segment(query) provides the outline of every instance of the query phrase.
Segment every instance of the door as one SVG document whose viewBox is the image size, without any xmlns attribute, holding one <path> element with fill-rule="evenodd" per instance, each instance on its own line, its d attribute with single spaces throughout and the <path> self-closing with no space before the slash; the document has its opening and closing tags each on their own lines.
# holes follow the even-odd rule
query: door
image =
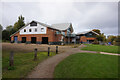
<svg viewBox="0 0 120 80">
<path fill-rule="evenodd" d="M 26 43 L 26 37 L 22 37 L 22 43 Z"/>
<path fill-rule="evenodd" d="M 14 42 L 17 43 L 18 41 L 18 37 L 16 36 L 14 36 Z"/>
<path fill-rule="evenodd" d="M 37 44 L 36 43 L 36 37 L 31 37 L 31 43 Z"/>
<path fill-rule="evenodd" d="M 42 44 L 48 44 L 48 37 L 42 37 Z"/>
</svg>

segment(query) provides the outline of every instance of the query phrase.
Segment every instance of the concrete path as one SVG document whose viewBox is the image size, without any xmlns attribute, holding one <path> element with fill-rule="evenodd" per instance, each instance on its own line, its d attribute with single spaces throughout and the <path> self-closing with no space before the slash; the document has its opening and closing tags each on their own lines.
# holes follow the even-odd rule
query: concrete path
<svg viewBox="0 0 120 80">
<path fill-rule="evenodd" d="M 99 53 L 102 54 L 113 55 L 120 56 L 120 54 L 113 53 L 101 52 Z"/>
</svg>

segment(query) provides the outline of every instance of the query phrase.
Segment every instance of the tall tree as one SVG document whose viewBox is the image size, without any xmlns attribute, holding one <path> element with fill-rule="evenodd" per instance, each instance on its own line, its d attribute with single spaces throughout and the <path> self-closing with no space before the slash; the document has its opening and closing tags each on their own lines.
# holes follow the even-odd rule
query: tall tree
<svg viewBox="0 0 120 80">
<path fill-rule="evenodd" d="M 18 17 L 18 21 L 14 24 L 14 29 L 17 31 L 18 30 L 25 25 L 24 21 L 24 17 L 22 17 L 22 15 Z"/>
<path fill-rule="evenodd" d="M 101 31 L 98 29 L 94 29 L 91 31 L 97 32 L 95 33 L 101 34 Z"/>
</svg>

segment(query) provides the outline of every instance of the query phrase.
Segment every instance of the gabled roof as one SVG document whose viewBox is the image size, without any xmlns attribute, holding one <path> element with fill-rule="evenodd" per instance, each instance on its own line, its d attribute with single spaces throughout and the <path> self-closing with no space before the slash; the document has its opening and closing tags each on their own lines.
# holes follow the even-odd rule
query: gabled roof
<svg viewBox="0 0 120 80">
<path fill-rule="evenodd" d="M 71 25 L 71 23 L 61 23 L 57 24 L 52 24 L 51 27 L 57 29 L 62 30 L 60 31 L 68 29 Z"/>
<path fill-rule="evenodd" d="M 99 35 L 99 34 L 91 30 L 92 31 L 86 31 L 77 33 L 77 35 L 84 34 L 91 32 L 95 33 L 95 34 Z"/>
<path fill-rule="evenodd" d="M 52 24 L 51 26 L 44 23 L 39 22 L 37 21 L 33 21 L 43 26 L 47 27 L 61 31 L 66 30 L 70 27 L 71 27 L 73 33 L 73 31 L 72 24 L 70 23 L 66 23 L 56 24 Z M 10 35 L 10 37 L 20 31 L 22 29 L 29 25 L 32 21 L 33 22 L 32 20 L 30 23 L 28 23 L 24 26 L 14 33 L 14 34 Z"/>
</svg>

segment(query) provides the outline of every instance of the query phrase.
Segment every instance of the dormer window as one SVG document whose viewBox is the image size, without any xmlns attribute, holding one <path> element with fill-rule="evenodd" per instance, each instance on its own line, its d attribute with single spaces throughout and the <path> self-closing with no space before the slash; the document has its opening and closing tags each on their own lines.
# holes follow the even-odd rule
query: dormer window
<svg viewBox="0 0 120 80">
<path fill-rule="evenodd" d="M 30 26 L 37 26 L 37 23 L 34 21 L 33 20 L 30 24 Z"/>
<path fill-rule="evenodd" d="M 33 30 L 29 29 L 29 33 L 30 32 Z"/>
<path fill-rule="evenodd" d="M 24 29 L 24 32 L 26 32 L 26 29 Z"/>
</svg>

